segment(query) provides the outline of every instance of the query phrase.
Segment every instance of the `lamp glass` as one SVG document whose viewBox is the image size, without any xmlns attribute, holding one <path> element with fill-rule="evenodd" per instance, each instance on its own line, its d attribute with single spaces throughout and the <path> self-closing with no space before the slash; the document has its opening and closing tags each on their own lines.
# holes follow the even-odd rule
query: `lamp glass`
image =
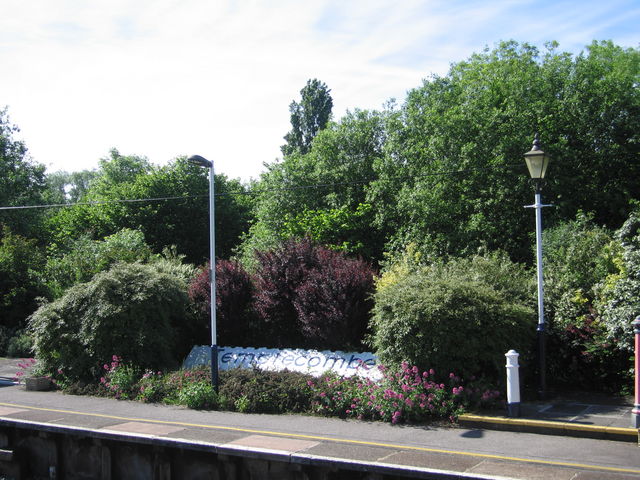
<svg viewBox="0 0 640 480">
<path fill-rule="evenodd" d="M 525 159 L 530 175 L 532 179 L 544 179 L 549 162 L 549 156 L 540 150 L 535 151 L 533 150 L 525 154 Z"/>
</svg>

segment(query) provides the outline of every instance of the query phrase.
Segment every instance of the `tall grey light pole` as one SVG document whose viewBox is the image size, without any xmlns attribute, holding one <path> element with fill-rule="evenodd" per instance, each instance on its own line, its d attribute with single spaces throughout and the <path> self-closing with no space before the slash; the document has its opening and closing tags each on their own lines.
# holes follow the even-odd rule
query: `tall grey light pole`
<svg viewBox="0 0 640 480">
<path fill-rule="evenodd" d="M 216 322 L 216 272 L 215 249 L 215 218 L 214 185 L 214 163 L 199 155 L 194 155 L 188 158 L 188 161 L 196 165 L 209 169 L 209 180 L 210 184 L 209 191 L 209 216 L 210 244 L 210 290 L 211 334 L 211 380 L 213 388 L 217 391 L 218 387 L 218 354 Z"/>
<path fill-rule="evenodd" d="M 542 182 L 545 176 L 549 162 L 550 156 L 541 150 L 538 135 L 536 132 L 532 148 L 529 152 L 524 154 L 525 160 L 531 177 L 535 182 L 536 186 L 535 195 L 535 203 L 524 208 L 534 208 L 536 216 L 536 249 L 537 271 L 538 299 L 538 323 L 537 327 L 538 347 L 539 383 L 538 395 L 540 399 L 544 399 L 547 393 L 546 388 L 546 328 L 544 314 L 542 235 L 542 207 L 552 206 L 541 204 L 541 192 Z"/>
</svg>

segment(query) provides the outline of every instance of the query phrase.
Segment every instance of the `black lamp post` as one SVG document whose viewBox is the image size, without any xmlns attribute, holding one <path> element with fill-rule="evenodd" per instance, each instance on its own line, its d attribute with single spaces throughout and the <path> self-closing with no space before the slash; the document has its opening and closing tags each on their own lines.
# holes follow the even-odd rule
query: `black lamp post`
<svg viewBox="0 0 640 480">
<path fill-rule="evenodd" d="M 199 155 L 194 155 L 188 158 L 189 162 L 209 169 L 209 178 L 210 186 L 209 190 L 210 250 L 210 267 L 211 329 L 211 380 L 213 388 L 217 391 L 218 387 L 218 353 L 216 323 L 216 273 L 215 250 L 215 226 L 214 193 L 214 163 Z"/>
<path fill-rule="evenodd" d="M 538 347 L 539 383 L 538 394 L 540 399 L 544 399 L 547 393 L 546 388 L 546 366 L 545 362 L 546 352 L 546 327 L 544 313 L 543 272 L 542 239 L 542 208 L 552 205 L 545 205 L 541 203 L 541 188 L 547 169 L 550 160 L 550 156 L 541 150 L 538 135 L 536 132 L 532 148 L 529 152 L 524 154 L 525 160 L 531 177 L 535 182 L 535 203 L 525 208 L 535 208 L 536 218 L 536 249 L 537 271 L 538 299 L 538 323 L 537 327 Z"/>
</svg>

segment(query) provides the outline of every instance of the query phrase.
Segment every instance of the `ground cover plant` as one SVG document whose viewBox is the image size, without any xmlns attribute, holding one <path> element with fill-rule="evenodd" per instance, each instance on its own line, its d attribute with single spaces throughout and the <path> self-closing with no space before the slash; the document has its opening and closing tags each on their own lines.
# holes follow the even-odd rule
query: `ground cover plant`
<svg viewBox="0 0 640 480">
<path fill-rule="evenodd" d="M 476 379 L 466 382 L 452 372 L 442 377 L 432 370 L 422 371 L 404 362 L 399 368 L 380 367 L 384 377 L 377 382 L 356 376 L 342 377 L 329 373 L 317 377 L 297 372 L 284 371 L 278 372 L 249 369 L 237 369 L 220 372 L 218 392 L 211 386 L 211 369 L 205 366 L 168 372 L 139 368 L 114 354 L 112 361 L 102 366 L 103 374 L 98 383 L 81 387 L 66 380 L 62 371 L 53 376 L 58 386 L 68 393 L 101 395 L 119 399 L 184 406 L 194 409 L 221 410 L 249 413 L 297 413 L 399 423 L 419 423 L 435 420 L 455 420 L 460 414 L 471 409 L 501 405 L 500 393 L 487 387 L 485 383 Z"/>
</svg>

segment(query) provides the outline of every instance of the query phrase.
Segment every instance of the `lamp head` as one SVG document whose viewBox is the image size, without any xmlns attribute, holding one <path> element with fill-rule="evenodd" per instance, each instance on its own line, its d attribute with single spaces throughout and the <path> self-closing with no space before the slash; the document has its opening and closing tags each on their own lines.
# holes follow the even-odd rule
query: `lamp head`
<svg viewBox="0 0 640 480">
<path fill-rule="evenodd" d="M 212 162 L 203 157 L 199 155 L 192 155 L 186 160 L 189 161 L 189 162 L 199 166 L 208 168 L 212 168 L 213 164 Z"/>
<path fill-rule="evenodd" d="M 532 148 L 529 152 L 524 154 L 525 159 L 531 178 L 539 181 L 544 179 L 548 165 L 551 157 L 541 149 L 538 135 L 536 132 Z"/>
</svg>

